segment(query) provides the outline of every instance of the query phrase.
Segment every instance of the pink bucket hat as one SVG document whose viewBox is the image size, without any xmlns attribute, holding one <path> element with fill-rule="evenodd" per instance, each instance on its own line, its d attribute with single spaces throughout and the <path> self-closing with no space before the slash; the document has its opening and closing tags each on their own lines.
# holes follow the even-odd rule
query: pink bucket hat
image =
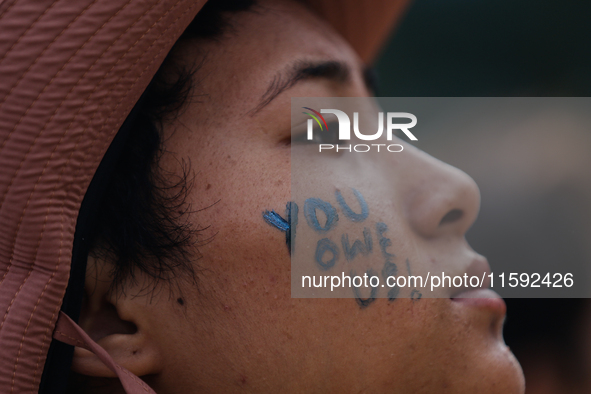
<svg viewBox="0 0 591 394">
<path fill-rule="evenodd" d="M 85 227 L 88 214 L 81 211 L 82 199 L 91 199 L 100 188 L 100 182 L 89 188 L 95 174 L 118 132 L 173 45 L 207 0 L 0 0 L 0 316 L 0 391 L 7 393 L 38 392 L 41 382 L 59 381 L 59 375 L 67 377 L 73 345 L 89 348 L 119 376 L 128 393 L 153 392 L 145 383 L 114 363 L 108 354 L 88 337 L 75 323 L 79 314 L 88 246 L 85 242 Z M 363 2 L 355 0 L 322 0 L 310 5 L 347 39 L 365 61 L 371 61 L 409 1 L 376 0 Z M 57 388 L 51 382 L 42 387 Z M 108 154 L 117 155 L 112 146 Z"/>
</svg>

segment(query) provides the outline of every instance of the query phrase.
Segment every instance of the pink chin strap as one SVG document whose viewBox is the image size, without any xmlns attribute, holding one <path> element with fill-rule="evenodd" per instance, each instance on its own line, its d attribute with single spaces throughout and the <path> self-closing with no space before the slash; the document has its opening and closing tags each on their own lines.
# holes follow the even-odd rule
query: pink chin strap
<svg viewBox="0 0 591 394">
<path fill-rule="evenodd" d="M 157 393 L 138 377 L 116 363 L 108 353 L 108 352 L 91 339 L 85 331 L 66 314 L 60 311 L 56 324 L 53 336 L 56 340 L 63 342 L 67 344 L 84 348 L 92 352 L 111 370 L 119 377 L 123 387 L 127 394 L 155 394 Z"/>
</svg>

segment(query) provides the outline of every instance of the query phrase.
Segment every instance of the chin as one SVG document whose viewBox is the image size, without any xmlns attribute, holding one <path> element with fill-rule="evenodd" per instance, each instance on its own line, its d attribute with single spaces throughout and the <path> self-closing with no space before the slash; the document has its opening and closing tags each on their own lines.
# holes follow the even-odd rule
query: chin
<svg viewBox="0 0 591 394">
<path fill-rule="evenodd" d="M 449 353 L 443 362 L 447 364 L 447 373 L 454 378 L 453 389 L 443 389 L 438 391 L 448 393 L 513 394 L 523 394 L 525 390 L 525 380 L 521 366 L 509 348 L 504 341 L 502 332 L 506 309 L 505 304 L 499 296 L 487 298 L 472 298 L 461 300 L 453 300 L 447 305 L 451 307 L 451 315 L 455 317 L 453 321 L 454 329 L 449 330 L 446 340 L 457 345 L 459 349 Z M 444 381 L 450 382 L 451 378 Z"/>
<path fill-rule="evenodd" d="M 518 394 L 523 394 L 525 391 L 525 381 L 522 369 L 519 363 L 509 348 L 502 341 L 497 344 L 496 349 L 491 358 L 491 367 L 497 370 L 497 376 L 496 380 L 499 387 L 497 391 L 491 391 L 495 393 Z"/>
<path fill-rule="evenodd" d="M 519 363 L 509 348 L 504 342 L 502 338 L 494 338 L 490 340 L 480 352 L 475 348 L 472 357 L 476 369 L 472 371 L 472 384 L 458 392 L 461 393 L 498 394 L 523 394 L 525 391 L 525 381 L 522 369 Z"/>
</svg>

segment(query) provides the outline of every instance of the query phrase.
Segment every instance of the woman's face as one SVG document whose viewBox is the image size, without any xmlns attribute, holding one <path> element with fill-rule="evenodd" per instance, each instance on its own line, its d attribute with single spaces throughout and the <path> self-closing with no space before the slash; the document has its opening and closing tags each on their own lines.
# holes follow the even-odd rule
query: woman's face
<svg viewBox="0 0 591 394">
<path fill-rule="evenodd" d="M 184 304 L 164 302 L 151 304 L 152 336 L 158 344 L 163 369 L 155 387 L 183 388 L 184 392 L 280 392 L 519 393 L 523 391 L 522 371 L 501 337 L 505 310 L 503 302 L 468 302 L 445 298 L 412 300 L 379 298 L 363 307 L 354 299 L 291 299 L 291 264 L 283 232 L 265 222 L 262 212 L 273 210 L 282 214 L 292 197 L 290 148 L 291 120 L 291 97 L 361 97 L 370 95 L 363 78 L 363 66 L 351 48 L 321 20 L 296 3 L 264 1 L 252 11 L 232 15 L 232 28 L 218 41 L 187 41 L 178 52 L 188 64 L 202 64 L 195 78 L 197 87 L 190 104 L 178 119 L 166 126 L 164 167 L 177 171 L 181 160 L 189 161 L 196 177 L 189 201 L 195 211 L 190 220 L 201 232 L 200 258 L 195 263 L 199 278 L 198 286 L 180 285 Z M 378 220 L 387 224 L 390 249 L 400 264 L 408 259 L 418 267 L 436 263 L 444 271 L 456 274 L 486 269 L 486 261 L 468 246 L 463 236 L 478 214 L 479 192 L 471 177 L 400 141 L 405 151 L 357 161 L 359 171 L 351 171 L 351 166 L 320 167 L 309 173 L 310 182 L 298 189 L 297 196 L 322 198 L 333 203 L 336 189 L 352 199 L 351 188 L 358 189 L 373 211 L 366 225 L 373 230 Z M 349 72 L 316 75 L 287 83 L 297 64 L 321 65 L 325 62 L 337 62 Z M 270 100 L 269 88 L 285 86 Z M 350 160 L 344 154 L 331 160 Z"/>
</svg>

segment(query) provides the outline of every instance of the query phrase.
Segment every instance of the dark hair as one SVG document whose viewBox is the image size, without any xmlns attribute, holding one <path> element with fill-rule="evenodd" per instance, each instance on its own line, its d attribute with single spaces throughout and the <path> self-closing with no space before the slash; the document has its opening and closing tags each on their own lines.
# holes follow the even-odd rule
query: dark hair
<svg viewBox="0 0 591 394">
<path fill-rule="evenodd" d="M 174 62 L 174 46 L 132 112 L 134 116 L 127 119 L 125 126 L 128 134 L 98 210 L 98 220 L 92 253 L 98 257 L 108 258 L 115 263 L 112 269 L 113 287 L 118 287 L 129 279 L 134 280 L 138 271 L 158 281 L 171 279 L 183 275 L 194 281 L 196 277 L 193 262 L 199 258 L 188 245 L 198 245 L 197 230 L 189 221 L 191 206 L 185 202 L 192 183 L 191 163 L 180 158 L 181 174 L 167 174 L 159 165 L 159 160 L 165 152 L 161 135 L 163 123 L 176 117 L 190 97 L 193 87 L 193 76 L 199 67 L 188 68 Z M 255 0 L 209 0 L 176 43 L 175 48 L 182 42 L 191 39 L 218 39 L 228 27 L 227 13 L 248 10 Z"/>
</svg>

